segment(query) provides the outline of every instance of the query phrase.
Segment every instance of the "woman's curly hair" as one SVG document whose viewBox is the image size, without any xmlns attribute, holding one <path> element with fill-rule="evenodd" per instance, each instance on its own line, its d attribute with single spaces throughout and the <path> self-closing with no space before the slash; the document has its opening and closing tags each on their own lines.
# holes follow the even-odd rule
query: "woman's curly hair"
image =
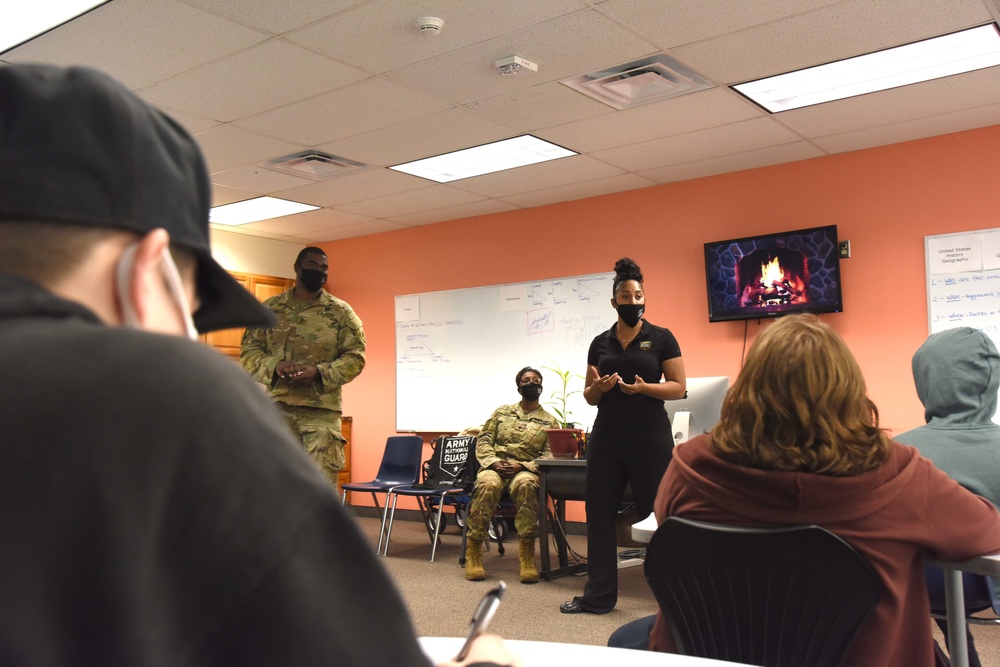
<svg viewBox="0 0 1000 667">
<path fill-rule="evenodd" d="M 617 294 L 619 288 L 623 282 L 633 280 L 641 284 L 644 280 L 639 266 L 631 259 L 626 257 L 618 260 L 615 264 L 615 275 L 613 285 L 613 296 Z"/>
<path fill-rule="evenodd" d="M 764 470 L 809 472 L 833 476 L 853 476 L 877 468 L 887 460 L 892 443 L 878 425 L 877 409 L 867 396 L 863 376 L 851 352 L 835 331 L 812 314 L 784 316 L 763 331 L 752 346 L 745 365 L 727 395 L 720 420 L 710 433 L 711 446 L 721 458 L 741 465 Z"/>
</svg>

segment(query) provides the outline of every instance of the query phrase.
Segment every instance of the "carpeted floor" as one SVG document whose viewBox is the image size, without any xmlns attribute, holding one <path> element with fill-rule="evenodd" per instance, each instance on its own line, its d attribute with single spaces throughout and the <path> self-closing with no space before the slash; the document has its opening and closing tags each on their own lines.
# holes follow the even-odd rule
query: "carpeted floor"
<svg viewBox="0 0 1000 667">
<path fill-rule="evenodd" d="M 508 590 L 493 620 L 491 631 L 511 639 L 605 645 L 611 633 L 624 623 L 656 612 L 656 603 L 646 584 L 641 566 L 620 570 L 619 606 L 613 611 L 601 616 L 586 614 L 567 615 L 559 612 L 559 605 L 582 592 L 586 577 L 570 576 L 529 585 L 518 582 L 519 569 L 516 534 L 506 542 L 506 554 L 499 557 L 495 544 L 483 557 L 488 579 L 480 582 L 467 582 L 459 565 L 461 535 L 454 523 L 450 524 L 439 545 L 434 563 L 429 562 L 430 541 L 420 522 L 396 520 L 388 556 L 381 560 L 396 581 L 408 605 L 418 634 L 426 636 L 464 636 L 473 611 L 483 595 L 500 580 L 507 582 Z M 359 522 L 374 544 L 377 540 L 379 525 L 375 519 L 360 518 Z M 571 546 L 578 552 L 586 554 L 585 536 L 570 535 Z"/>
<path fill-rule="evenodd" d="M 430 540 L 420 522 L 396 520 L 388 557 L 380 559 L 395 580 L 409 608 L 417 633 L 423 636 L 464 636 L 472 613 L 484 593 L 500 579 L 508 583 L 508 590 L 491 626 L 491 631 L 511 639 L 605 645 L 611 633 L 626 622 L 655 613 L 656 603 L 646 584 L 641 566 L 619 570 L 619 604 L 613 612 L 599 616 L 587 614 L 567 615 L 559 612 L 558 606 L 582 591 L 586 577 L 570 576 L 529 585 L 518 583 L 517 535 L 510 535 L 505 556 L 498 556 L 495 544 L 483 557 L 488 579 L 481 582 L 467 582 L 459 565 L 461 535 L 454 523 L 449 524 L 438 548 L 434 564 L 430 562 Z M 983 667 L 1000 667 L 1000 626 L 971 626 Z M 375 545 L 380 525 L 376 519 L 361 517 L 358 522 Z M 585 536 L 570 535 L 570 545 L 581 554 L 586 554 Z M 943 644 L 941 634 L 933 627 L 934 637 Z M 979 615 L 989 618 L 992 614 L 985 612 Z"/>
</svg>

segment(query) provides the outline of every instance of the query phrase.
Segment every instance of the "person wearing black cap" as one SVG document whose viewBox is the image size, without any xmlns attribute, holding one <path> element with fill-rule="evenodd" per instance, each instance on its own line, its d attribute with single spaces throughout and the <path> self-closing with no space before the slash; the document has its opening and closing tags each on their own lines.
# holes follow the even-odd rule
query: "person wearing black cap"
<svg viewBox="0 0 1000 667">
<path fill-rule="evenodd" d="M 220 328 L 272 326 L 274 317 L 212 259 L 208 237 L 209 185 L 204 159 L 188 132 L 107 76 L 90 69 L 11 64 L 0 68 L 0 365 L 4 380 L 0 388 L 0 536 L 0 665 L 328 665 L 427 665 L 400 597 L 326 480 L 292 437 L 274 406 L 242 370 L 209 348 L 183 338 Z M 475 647 L 470 662 L 487 657 L 513 662 L 500 641 L 493 636 Z M 380 623 L 376 638 L 369 630 L 373 617 Z"/>
</svg>

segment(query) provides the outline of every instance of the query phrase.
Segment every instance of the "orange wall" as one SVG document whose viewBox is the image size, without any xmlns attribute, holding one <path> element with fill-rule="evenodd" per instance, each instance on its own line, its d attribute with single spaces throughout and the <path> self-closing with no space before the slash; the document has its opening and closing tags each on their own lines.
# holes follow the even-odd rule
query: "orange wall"
<svg viewBox="0 0 1000 667">
<path fill-rule="evenodd" d="M 614 261 L 623 256 L 633 257 L 644 271 L 648 320 L 671 330 L 679 340 L 688 376 L 737 375 L 744 346 L 744 322 L 708 323 L 703 243 L 735 237 L 836 223 L 841 239 L 850 239 L 853 257 L 842 262 L 844 312 L 820 316 L 846 339 L 865 373 L 871 398 L 878 404 L 883 426 L 897 432 L 922 424 L 922 410 L 911 384 L 910 357 L 928 334 L 923 236 L 1000 227 L 996 195 L 1000 161 L 1000 127 L 992 127 L 879 148 L 525 210 L 449 222 L 322 244 L 333 265 L 328 289 L 351 304 L 363 320 L 368 339 L 368 363 L 362 375 L 344 390 L 345 414 L 354 415 L 353 478 L 362 481 L 374 477 L 386 437 L 395 431 L 394 295 L 553 278 L 613 270 Z M 472 373 L 464 385 L 453 387 L 454 392 L 474 391 L 477 379 Z M 767 323 L 748 324 L 747 346 Z M 449 395 L 441 395 L 441 410 L 448 410 Z M 584 373 L 585 359 L 581 358 L 577 372 Z M 608 325 L 615 320 L 609 304 Z M 483 406 L 484 416 L 497 406 Z"/>
</svg>

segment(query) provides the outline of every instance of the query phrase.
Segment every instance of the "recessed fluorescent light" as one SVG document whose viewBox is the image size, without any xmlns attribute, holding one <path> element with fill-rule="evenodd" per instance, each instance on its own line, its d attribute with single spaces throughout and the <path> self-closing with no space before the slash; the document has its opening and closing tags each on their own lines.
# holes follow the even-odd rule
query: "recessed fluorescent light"
<svg viewBox="0 0 1000 667">
<path fill-rule="evenodd" d="M 527 134 L 496 142 L 389 167 L 391 169 L 443 183 L 561 158 L 579 154 Z"/>
<path fill-rule="evenodd" d="M 0 25 L 0 53 L 29 40 L 51 29 L 71 20 L 108 0 L 50 0 L 43 2 L 21 2 L 17 8 L 7 7 Z"/>
<path fill-rule="evenodd" d="M 246 224 L 257 221 L 275 218 L 318 209 L 319 207 L 276 198 L 265 196 L 212 208 L 210 212 L 210 223 L 233 226 Z"/>
<path fill-rule="evenodd" d="M 781 75 L 731 86 L 736 90 L 772 113 L 823 103 L 976 70 L 1000 64 L 1000 36 L 996 24 L 991 24 Z"/>
</svg>

